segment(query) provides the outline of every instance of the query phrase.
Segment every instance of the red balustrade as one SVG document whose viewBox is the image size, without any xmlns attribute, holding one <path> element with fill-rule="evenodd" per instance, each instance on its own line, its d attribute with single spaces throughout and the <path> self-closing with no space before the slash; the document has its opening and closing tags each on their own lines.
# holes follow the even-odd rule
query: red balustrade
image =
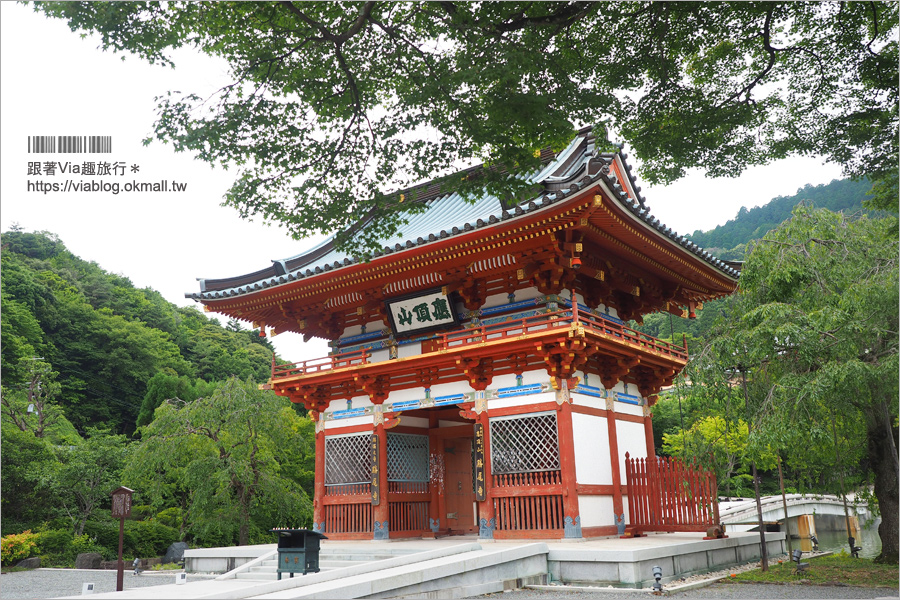
<svg viewBox="0 0 900 600">
<path fill-rule="evenodd" d="M 373 511 L 371 501 L 352 504 L 337 504 L 325 506 L 325 531 L 329 533 L 362 534 L 371 537 L 373 533 Z"/>
<path fill-rule="evenodd" d="M 501 488 L 524 487 L 561 485 L 561 476 L 560 471 L 548 471 L 524 473 L 495 474 L 492 476 L 494 489 Z"/>
<path fill-rule="evenodd" d="M 391 534 L 397 534 L 401 532 L 410 534 L 419 535 L 424 531 L 429 530 L 429 510 L 430 500 L 412 501 L 390 502 L 389 507 L 389 515 L 390 530 Z"/>
<path fill-rule="evenodd" d="M 365 349 L 337 354 L 331 356 L 313 359 L 296 363 L 289 363 L 278 365 L 272 364 L 272 379 L 300 375 L 307 375 L 319 372 L 368 364 L 367 360 L 370 355 Z"/>
<path fill-rule="evenodd" d="M 651 531 L 702 531 L 719 524 L 717 485 L 715 473 L 695 466 L 687 466 L 674 459 L 664 458 L 632 458 L 626 453 L 626 475 L 630 522 L 628 529 L 636 533 Z"/>
<path fill-rule="evenodd" d="M 528 530 L 547 533 L 551 536 L 559 537 L 559 533 L 550 530 L 564 530 L 563 498 L 561 494 L 547 495 L 497 497 L 494 501 L 498 532 Z"/>
<path fill-rule="evenodd" d="M 687 360 L 688 355 L 686 345 L 680 346 L 650 336 L 612 320 L 578 308 L 577 302 L 574 309 L 558 310 L 498 323 L 442 333 L 429 341 L 428 348 L 423 347 L 423 353 L 460 349 L 474 345 L 575 326 L 583 328 L 585 333 L 601 337 L 612 338 L 629 345 L 635 346 L 680 360 Z M 366 365 L 371 354 L 365 348 L 306 361 L 272 366 L 272 379 L 301 375 L 308 375 L 338 369 Z"/>
</svg>

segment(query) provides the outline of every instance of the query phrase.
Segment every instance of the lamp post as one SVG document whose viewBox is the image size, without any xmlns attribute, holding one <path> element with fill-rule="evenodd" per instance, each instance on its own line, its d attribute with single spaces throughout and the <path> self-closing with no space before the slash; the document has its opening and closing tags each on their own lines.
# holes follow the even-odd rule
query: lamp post
<svg viewBox="0 0 900 600">
<path fill-rule="evenodd" d="M 123 591 L 124 570 L 123 555 L 124 523 L 125 518 L 130 516 L 131 511 L 133 490 L 123 486 L 118 488 L 111 493 L 112 499 L 112 517 L 120 519 L 118 550 L 117 567 L 117 576 L 116 591 Z"/>
</svg>

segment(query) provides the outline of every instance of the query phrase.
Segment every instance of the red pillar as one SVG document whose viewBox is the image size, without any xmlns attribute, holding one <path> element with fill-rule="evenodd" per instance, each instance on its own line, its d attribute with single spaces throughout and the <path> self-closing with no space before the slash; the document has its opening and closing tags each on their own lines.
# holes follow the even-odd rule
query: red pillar
<svg viewBox="0 0 900 600">
<path fill-rule="evenodd" d="M 483 426 L 484 444 L 484 454 L 483 461 L 484 483 L 486 492 L 484 501 L 478 502 L 479 527 L 479 537 L 484 538 L 493 539 L 493 534 L 497 526 L 492 494 L 492 476 L 490 466 L 490 435 L 489 418 L 488 413 L 485 411 L 478 415 L 478 422 Z"/>
<path fill-rule="evenodd" d="M 649 404 L 643 405 L 645 440 L 648 459 L 655 459 L 655 446 L 652 422 L 652 415 Z"/>
<path fill-rule="evenodd" d="M 315 446 L 315 468 L 313 514 L 313 530 L 320 533 L 327 533 L 325 530 L 325 508 L 324 504 L 325 490 L 325 442 L 324 423 L 320 423 L 318 413 L 315 413 L 316 423 Z"/>
<path fill-rule="evenodd" d="M 378 540 L 384 540 L 389 539 L 389 512 L 388 489 L 387 456 L 387 439 L 379 404 L 376 408 L 376 419 L 374 433 L 378 440 L 378 463 L 379 467 L 377 473 L 379 492 L 378 504 L 373 507 L 374 528 L 373 539 Z"/>
<path fill-rule="evenodd" d="M 617 440 L 617 436 L 616 419 L 613 400 L 608 397 L 606 403 L 609 447 L 611 466 L 613 493 L 613 499 L 614 517 L 618 530 L 619 535 L 624 534 L 625 522 L 623 503 L 623 497 L 621 489 L 621 479 L 619 455 Z"/>
<path fill-rule="evenodd" d="M 557 413 L 559 446 L 563 495 L 564 523 L 564 538 L 581 538 L 581 525 L 576 484 L 576 477 L 572 419 L 572 413 L 567 390 L 559 390 L 557 394 L 566 394 L 563 402 L 559 404 Z"/>
</svg>

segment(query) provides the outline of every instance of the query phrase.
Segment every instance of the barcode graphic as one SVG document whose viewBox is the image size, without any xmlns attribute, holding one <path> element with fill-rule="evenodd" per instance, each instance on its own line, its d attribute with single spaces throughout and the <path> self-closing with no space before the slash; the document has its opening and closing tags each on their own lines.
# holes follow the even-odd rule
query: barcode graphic
<svg viewBox="0 0 900 600">
<path fill-rule="evenodd" d="M 112 153 L 112 136 L 28 136 L 28 153 Z"/>
</svg>

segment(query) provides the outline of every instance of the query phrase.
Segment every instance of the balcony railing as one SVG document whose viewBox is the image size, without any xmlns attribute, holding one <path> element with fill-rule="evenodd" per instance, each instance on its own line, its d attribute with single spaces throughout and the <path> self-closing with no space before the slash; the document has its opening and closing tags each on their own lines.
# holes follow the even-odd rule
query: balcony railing
<svg viewBox="0 0 900 600">
<path fill-rule="evenodd" d="M 579 308 L 576 303 L 574 310 L 568 308 L 493 324 L 441 333 L 435 337 L 431 352 L 462 349 L 474 345 L 537 334 L 558 329 L 571 328 L 573 324 L 584 328 L 585 332 L 600 337 L 617 339 L 622 342 L 680 360 L 688 360 L 686 344 L 681 346 L 652 337 L 620 323 Z M 276 365 L 273 358 L 272 379 L 315 374 L 321 372 L 370 364 L 371 351 L 360 349 L 301 362 Z"/>
</svg>

